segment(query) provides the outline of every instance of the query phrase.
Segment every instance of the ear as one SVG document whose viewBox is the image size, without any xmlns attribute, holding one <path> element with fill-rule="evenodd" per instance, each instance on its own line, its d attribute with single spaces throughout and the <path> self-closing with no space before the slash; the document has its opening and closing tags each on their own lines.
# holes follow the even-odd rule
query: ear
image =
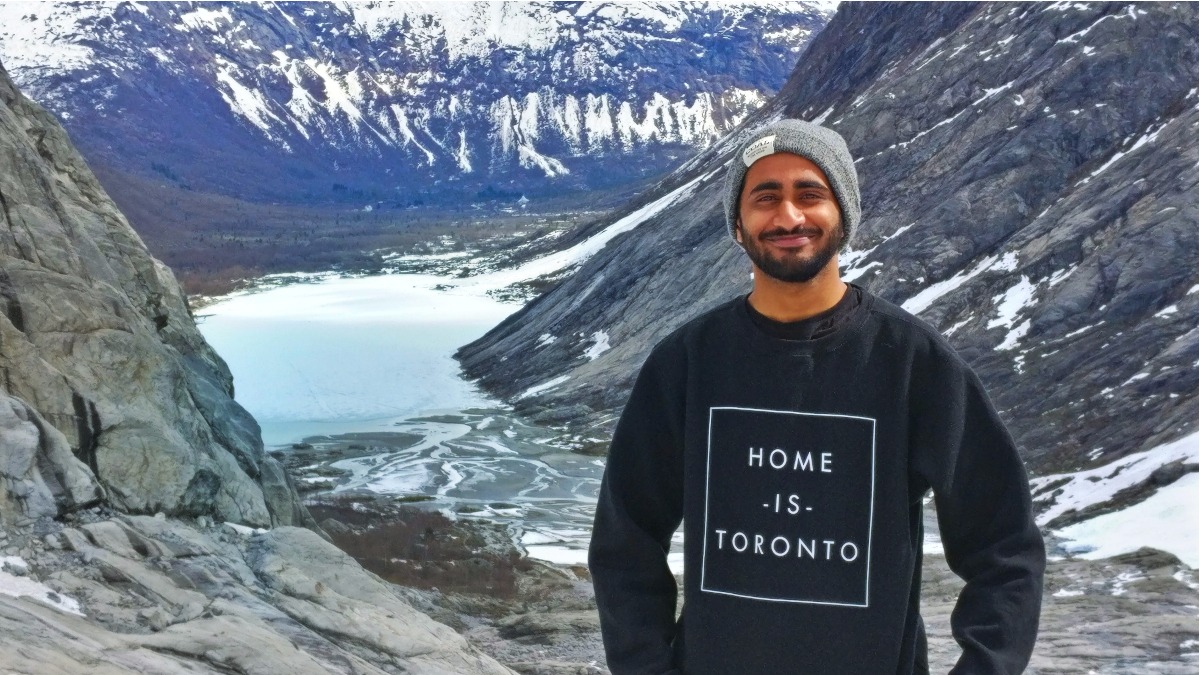
<svg viewBox="0 0 1200 675">
<path fill-rule="evenodd" d="M 743 237 L 742 222 L 740 216 L 735 222 L 735 228 L 734 233 L 736 242 L 739 244 L 743 244 Z"/>
</svg>

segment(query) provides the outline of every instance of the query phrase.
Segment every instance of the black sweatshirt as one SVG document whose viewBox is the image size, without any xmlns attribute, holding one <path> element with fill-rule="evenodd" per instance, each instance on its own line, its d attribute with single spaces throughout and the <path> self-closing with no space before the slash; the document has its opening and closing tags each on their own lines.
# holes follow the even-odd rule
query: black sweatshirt
<svg viewBox="0 0 1200 675">
<path fill-rule="evenodd" d="M 856 288 L 833 311 L 835 326 L 805 340 L 785 340 L 763 331 L 742 297 L 686 324 L 658 345 L 646 360 L 614 435 L 598 502 L 589 561 L 596 592 L 609 668 L 615 673 L 771 673 L 870 674 L 927 672 L 924 629 L 919 610 L 922 540 L 922 496 L 932 487 L 947 563 L 966 582 L 950 622 L 963 652 L 954 674 L 1018 673 L 1027 665 L 1036 635 L 1045 559 L 1042 538 L 1033 521 L 1027 478 L 1014 444 L 975 375 L 935 330 L 897 307 Z M 665 560 L 672 536 L 682 519 L 685 525 L 684 609 L 676 622 L 676 584 Z"/>
</svg>

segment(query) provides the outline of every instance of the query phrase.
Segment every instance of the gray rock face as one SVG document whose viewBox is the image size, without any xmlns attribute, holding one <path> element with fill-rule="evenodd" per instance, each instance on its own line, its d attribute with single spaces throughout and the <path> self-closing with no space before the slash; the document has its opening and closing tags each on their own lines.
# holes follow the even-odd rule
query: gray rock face
<svg viewBox="0 0 1200 675">
<path fill-rule="evenodd" d="M 10 531 L 30 553 L 28 584 L 43 584 L 53 596 L 42 600 L 0 594 L 0 670 L 20 672 L 55 673 L 259 673 L 263 674 L 392 673 L 499 675 L 513 672 L 468 646 L 464 638 L 415 610 L 394 587 L 374 576 L 312 531 L 291 527 L 244 533 L 228 528 L 198 528 L 179 521 L 142 516 L 103 518 L 83 513 L 84 524 L 74 527 L 40 521 L 35 528 Z M 36 545 L 38 533 L 48 546 Z M 60 608 L 76 609 L 76 616 Z"/>
<path fill-rule="evenodd" d="M 0 527 L 8 519 L 18 514 L 33 518 L 56 516 L 63 512 L 94 504 L 102 498 L 103 491 L 88 468 L 72 454 L 64 436 L 22 401 L 0 393 L 0 434 L 5 450 L 0 456 Z"/>
<path fill-rule="evenodd" d="M 179 286 L 167 267 L 153 259 L 49 114 L 22 96 L 0 68 L 0 384 L 3 415 L 0 455 L 10 500 L 27 480 L 34 484 L 24 505 L 33 515 L 67 509 L 96 500 L 98 485 L 111 505 L 131 513 L 206 514 L 251 525 L 307 524 L 307 516 L 279 468 L 264 456 L 258 425 L 233 399 L 229 369 L 198 333 Z M 33 448 L 40 470 L 29 469 Z"/>
<path fill-rule="evenodd" d="M 820 121 L 844 134 L 857 161 L 863 192 L 863 220 L 841 260 L 845 277 L 912 311 L 942 331 L 980 374 L 1035 473 L 1088 468 L 1181 436 L 1197 427 L 1197 13 L 1194 4 L 846 4 L 815 39 L 779 95 L 741 129 L 784 115 Z M 668 177 L 628 211 L 675 192 L 678 198 L 605 247 L 567 279 L 458 354 L 465 369 L 485 387 L 515 402 L 518 410 L 553 423 L 570 422 L 585 437 L 611 426 L 651 345 L 692 317 L 749 290 L 749 264 L 726 232 L 720 207 L 722 170 L 743 132 L 737 130 Z M 611 347 L 593 359 L 587 353 L 602 333 Z M 532 387 L 564 376 L 556 386 L 516 399 Z"/>
</svg>

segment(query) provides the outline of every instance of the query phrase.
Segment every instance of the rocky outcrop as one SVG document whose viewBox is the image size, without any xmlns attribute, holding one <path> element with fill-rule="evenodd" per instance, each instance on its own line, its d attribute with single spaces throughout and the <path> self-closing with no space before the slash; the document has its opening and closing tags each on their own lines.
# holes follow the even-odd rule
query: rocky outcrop
<svg viewBox="0 0 1200 675">
<path fill-rule="evenodd" d="M 23 401 L 0 393 L 0 434 L 3 450 L 0 454 L 0 514 L 23 514 L 24 519 L 54 516 L 98 503 L 103 498 L 103 491 L 90 470 L 72 452 L 63 434 L 49 424 Z"/>
<path fill-rule="evenodd" d="M 80 513 L 69 526 L 44 519 L 10 533 L 7 550 L 22 553 L 22 559 L 5 558 L 0 578 L 0 666 L 7 671 L 47 673 L 288 673 L 322 675 L 333 672 L 499 675 L 513 672 L 469 647 L 463 637 L 415 610 L 398 588 L 363 570 L 356 562 L 308 529 L 281 526 L 269 531 L 212 524 L 202 517 L 196 524 L 146 516 L 122 516 L 95 510 Z M 23 583 L 26 597 L 10 597 L 14 579 Z"/>
<path fill-rule="evenodd" d="M 233 400 L 232 378 L 224 362 L 200 336 L 174 275 L 150 254 L 75 151 L 64 131 L 50 115 L 20 94 L 0 68 L 0 402 L 0 466 L 6 503 L 21 507 L 0 511 L 0 520 L 65 511 L 103 499 L 123 512 L 214 517 L 255 526 L 312 524 L 278 464 L 265 455 L 257 423 Z"/>
<path fill-rule="evenodd" d="M 1074 471 L 1181 437 L 1197 426 L 1197 11 L 1189 4 L 909 4 L 843 3 L 826 29 L 816 37 L 779 95 L 743 125 L 742 130 L 785 115 L 824 122 L 847 137 L 861 177 L 864 219 L 841 260 L 846 277 L 919 315 L 942 331 L 981 375 L 1034 472 Z M 662 198 L 670 205 L 644 215 L 638 228 L 615 239 L 570 277 L 458 354 L 467 372 L 538 420 L 575 425 L 582 440 L 610 427 L 650 346 L 691 317 L 749 290 L 749 266 L 726 232 L 720 207 L 723 167 L 741 135 L 739 130 L 690 161 L 626 210 L 626 214 Z"/>
</svg>

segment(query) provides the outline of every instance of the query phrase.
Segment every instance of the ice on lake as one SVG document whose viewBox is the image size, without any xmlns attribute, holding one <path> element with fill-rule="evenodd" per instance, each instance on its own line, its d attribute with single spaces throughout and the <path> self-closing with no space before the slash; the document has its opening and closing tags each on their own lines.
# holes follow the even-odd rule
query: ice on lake
<svg viewBox="0 0 1200 675">
<path fill-rule="evenodd" d="M 334 278 L 315 283 L 301 283 L 236 295 L 205 309 L 199 327 L 205 338 L 227 362 L 234 375 L 235 399 L 259 421 L 267 446 L 293 443 L 304 436 L 385 429 L 398 420 L 435 411 L 499 405 L 461 377 L 458 363 L 451 357 L 458 347 L 478 338 L 520 306 L 500 302 L 474 289 L 439 288 L 447 279 L 429 275 L 393 274 L 354 278 Z"/>
<path fill-rule="evenodd" d="M 428 275 L 393 274 L 356 278 L 332 278 L 313 283 L 297 283 L 232 296 L 207 308 L 199 329 L 228 364 L 234 376 L 235 399 L 259 421 L 267 446 L 286 446 L 307 438 L 357 432 L 391 432 L 398 439 L 416 439 L 376 454 L 341 461 L 335 465 L 351 473 L 339 490 L 364 490 L 380 494 L 428 496 L 429 506 L 513 525 L 519 540 L 542 537 L 528 548 L 534 557 L 584 559 L 603 462 L 570 452 L 553 442 L 552 433 L 521 423 L 503 406 L 463 379 L 453 353 L 460 346 L 479 337 L 518 308 L 486 295 L 499 281 L 483 276 L 461 281 Z"/>
</svg>

